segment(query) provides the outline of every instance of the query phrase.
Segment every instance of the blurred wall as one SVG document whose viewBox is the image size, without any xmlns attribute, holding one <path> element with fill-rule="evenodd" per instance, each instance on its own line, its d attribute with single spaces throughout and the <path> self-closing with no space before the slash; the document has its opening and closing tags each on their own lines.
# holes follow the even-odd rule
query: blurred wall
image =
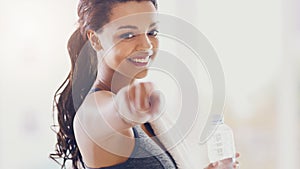
<svg viewBox="0 0 300 169">
<path fill-rule="evenodd" d="M 51 168 L 59 168 L 56 164 L 48 159 L 49 152 L 53 152 L 55 138 L 54 133 L 49 129 L 52 122 L 52 99 L 55 91 L 67 75 L 70 66 L 66 48 L 66 44 L 68 39 L 75 27 L 76 19 L 76 15 L 77 1 L 62 0 L 50 1 L 29 0 L 25 1 L 18 0 L 16 1 L 1 1 L 0 9 L 1 61 L 1 103 L 1 149 L 0 168 L 24 169 Z"/>
</svg>

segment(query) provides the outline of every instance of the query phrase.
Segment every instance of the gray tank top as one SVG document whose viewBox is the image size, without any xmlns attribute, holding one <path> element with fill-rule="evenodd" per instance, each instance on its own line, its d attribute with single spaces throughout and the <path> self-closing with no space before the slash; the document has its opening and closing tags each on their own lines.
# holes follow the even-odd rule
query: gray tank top
<svg viewBox="0 0 300 169">
<path fill-rule="evenodd" d="M 140 126 L 134 126 L 133 129 L 135 137 L 135 144 L 134 149 L 132 153 L 126 162 L 112 166 L 108 167 L 98 168 L 101 169 L 175 169 L 177 168 L 175 163 L 174 160 L 171 155 L 152 140 L 143 130 Z M 87 167 L 87 169 L 93 169 L 88 167 Z"/>
</svg>

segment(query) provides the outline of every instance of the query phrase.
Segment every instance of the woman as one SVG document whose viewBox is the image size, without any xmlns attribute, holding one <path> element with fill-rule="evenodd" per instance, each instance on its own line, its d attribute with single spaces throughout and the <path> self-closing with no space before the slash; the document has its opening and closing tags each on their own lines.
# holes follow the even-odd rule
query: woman
<svg viewBox="0 0 300 169">
<path fill-rule="evenodd" d="M 156 56 L 158 45 L 158 27 L 156 17 L 157 4 L 156 0 L 81 0 L 78 7 L 79 23 L 78 29 L 74 32 L 69 41 L 68 48 L 72 63 L 72 67 L 68 77 L 56 93 L 59 98 L 56 104 L 60 129 L 57 135 L 57 153 L 50 156 L 54 158 L 63 158 L 62 168 L 67 160 L 72 160 L 73 168 L 107 168 L 111 169 L 120 168 L 149 168 L 158 169 L 179 167 L 178 162 L 165 148 L 163 143 L 151 136 L 156 136 L 148 122 L 154 121 L 162 111 L 162 97 L 151 82 L 139 83 L 135 80 L 146 76 L 150 64 Z M 210 164 L 207 168 L 216 168 L 215 164 Z"/>
</svg>

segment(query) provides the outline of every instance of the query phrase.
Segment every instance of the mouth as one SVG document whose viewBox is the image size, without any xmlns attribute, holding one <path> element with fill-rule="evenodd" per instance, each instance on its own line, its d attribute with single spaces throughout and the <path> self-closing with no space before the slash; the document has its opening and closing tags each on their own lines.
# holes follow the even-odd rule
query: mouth
<svg viewBox="0 0 300 169">
<path fill-rule="evenodd" d="M 150 56 L 140 56 L 129 58 L 128 57 L 128 61 L 138 67 L 143 67 L 148 65 L 150 61 L 150 59 L 152 55 L 148 55 Z"/>
</svg>

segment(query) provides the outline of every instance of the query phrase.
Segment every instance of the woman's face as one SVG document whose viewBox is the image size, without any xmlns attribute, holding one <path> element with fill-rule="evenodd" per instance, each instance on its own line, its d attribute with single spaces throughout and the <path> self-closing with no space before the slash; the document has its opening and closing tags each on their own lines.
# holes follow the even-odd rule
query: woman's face
<svg viewBox="0 0 300 169">
<path fill-rule="evenodd" d="M 156 55 L 158 46 L 158 39 L 157 37 L 158 29 L 156 17 L 156 10 L 153 4 L 149 1 L 139 2 L 132 1 L 130 2 L 116 4 L 112 9 L 109 23 L 103 26 L 102 31 L 98 35 L 102 49 L 100 52 L 100 59 L 105 59 L 103 61 L 112 69 L 119 72 L 124 75 L 136 78 L 141 78 L 146 77 L 149 65 Z"/>
</svg>

